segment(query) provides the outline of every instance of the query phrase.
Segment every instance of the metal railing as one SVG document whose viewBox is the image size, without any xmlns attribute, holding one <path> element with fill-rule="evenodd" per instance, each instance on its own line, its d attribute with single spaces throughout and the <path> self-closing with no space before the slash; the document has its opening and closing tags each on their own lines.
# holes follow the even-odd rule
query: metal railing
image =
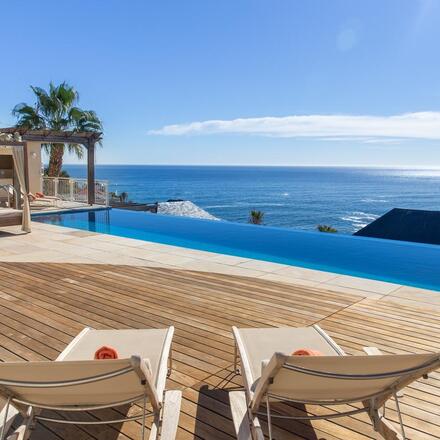
<svg viewBox="0 0 440 440">
<path fill-rule="evenodd" d="M 44 176 L 42 179 L 42 191 L 44 195 L 57 197 L 62 200 L 83 203 L 88 203 L 88 184 L 87 179 L 75 178 L 50 177 Z M 95 194 L 95 204 L 109 206 L 108 180 L 95 180 L 95 186 L 94 190 Z"/>
</svg>

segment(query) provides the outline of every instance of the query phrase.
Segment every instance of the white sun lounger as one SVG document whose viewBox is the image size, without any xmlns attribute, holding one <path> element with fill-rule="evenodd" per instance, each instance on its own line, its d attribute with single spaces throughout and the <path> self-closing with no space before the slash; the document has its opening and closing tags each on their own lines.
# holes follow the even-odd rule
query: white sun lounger
<svg viewBox="0 0 440 440">
<path fill-rule="evenodd" d="M 38 197 L 35 195 L 31 193 L 28 194 L 29 202 L 35 205 L 43 204 L 44 205 L 48 205 L 56 207 L 58 207 L 58 204 L 63 200 L 59 197 L 57 196 L 52 196 L 46 195 Z"/>
<path fill-rule="evenodd" d="M 399 405 L 398 394 L 407 385 L 440 367 L 440 354 L 377 355 L 378 351 L 371 348 L 366 350 L 372 356 L 346 356 L 342 349 L 318 326 L 303 328 L 287 328 L 233 329 L 236 346 L 235 367 L 239 355 L 241 362 L 241 370 L 245 391 L 230 392 L 230 400 L 235 429 L 239 440 L 250 439 L 263 440 L 264 436 L 258 418 L 262 404 L 265 405 L 264 415 L 267 419 L 269 439 L 272 439 L 272 418 L 280 417 L 284 419 L 303 420 L 328 419 L 365 412 L 369 415 L 375 430 L 387 440 L 406 439 Z M 325 405 L 353 404 L 360 403 L 363 407 L 345 412 L 316 416 L 306 414 L 296 417 L 275 415 L 271 409 L 271 402 L 290 402 L 302 404 Z M 394 397 L 400 424 L 401 435 L 383 415 L 382 409 L 390 397 Z M 309 348 L 320 351 L 324 356 L 292 356 L 291 353 L 300 348 Z"/>
<path fill-rule="evenodd" d="M 24 417 L 24 421 L 11 437 L 19 439 L 27 439 L 35 422 L 41 420 L 52 422 L 74 424 L 98 424 L 119 423 L 132 420 L 141 420 L 142 440 L 145 435 L 145 419 L 149 416 L 154 417 L 149 439 L 156 439 L 160 431 L 160 440 L 173 440 L 176 436 L 180 407 L 181 391 L 165 391 L 165 383 L 172 367 L 171 346 L 174 328 L 167 329 L 128 330 L 94 330 L 87 327 L 70 343 L 56 361 L 30 362 L 12 362 L 0 363 L 0 395 L 6 402 L 0 420 L 3 425 L 0 438 L 3 439 L 15 416 L 19 413 Z M 133 404 L 140 401 L 142 411 L 136 415 L 121 417 L 116 420 L 78 421 L 45 417 L 42 411 L 46 409 L 75 412 L 80 411 L 90 411 Z M 103 345 L 111 346 L 118 352 L 119 360 L 94 360 L 94 352 Z M 152 411 L 147 410 L 147 402 L 151 405 Z"/>
</svg>

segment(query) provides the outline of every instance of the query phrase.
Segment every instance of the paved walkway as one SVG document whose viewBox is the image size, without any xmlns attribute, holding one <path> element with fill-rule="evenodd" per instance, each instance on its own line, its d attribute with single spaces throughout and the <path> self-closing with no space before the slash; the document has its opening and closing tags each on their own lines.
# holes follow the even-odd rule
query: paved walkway
<svg viewBox="0 0 440 440">
<path fill-rule="evenodd" d="M 17 227 L 3 228 L 0 232 L 0 262 L 43 262 L 109 264 L 182 269 L 250 277 L 308 287 L 315 287 L 339 293 L 354 294 L 374 299 L 391 298 L 403 304 L 428 306 L 440 311 L 440 293 L 436 292 L 372 280 L 274 263 L 155 243 L 33 222 L 33 232 L 29 234 L 22 234 Z"/>
</svg>

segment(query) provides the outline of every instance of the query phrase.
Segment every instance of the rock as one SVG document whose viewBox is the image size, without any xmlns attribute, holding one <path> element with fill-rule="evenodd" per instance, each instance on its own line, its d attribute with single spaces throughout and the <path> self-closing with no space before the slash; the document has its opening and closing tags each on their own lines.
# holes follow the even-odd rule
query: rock
<svg viewBox="0 0 440 440">
<path fill-rule="evenodd" d="M 219 220 L 219 219 L 196 205 L 190 201 L 170 201 L 166 202 L 159 202 L 157 206 L 157 213 L 159 214 L 179 216 L 207 219 L 214 220 Z"/>
</svg>

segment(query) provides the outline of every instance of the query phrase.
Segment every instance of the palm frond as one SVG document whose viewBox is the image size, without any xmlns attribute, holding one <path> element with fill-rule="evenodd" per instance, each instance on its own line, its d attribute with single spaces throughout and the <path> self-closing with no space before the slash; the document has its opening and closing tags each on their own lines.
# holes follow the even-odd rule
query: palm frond
<svg viewBox="0 0 440 440">
<path fill-rule="evenodd" d="M 77 131 L 98 132 L 102 131 L 102 123 L 95 112 L 90 110 L 84 110 L 76 106 L 79 99 L 79 95 L 75 88 L 66 82 L 56 85 L 50 82 L 48 90 L 35 86 L 31 86 L 31 89 L 35 95 L 36 101 L 33 106 L 23 103 L 16 105 L 11 113 L 17 118 L 16 126 L 25 127 L 31 129 L 48 129 L 64 131 Z M 66 150 L 80 158 L 84 157 L 84 149 L 81 145 L 75 144 L 68 144 L 63 146 L 63 151 Z M 59 155 L 61 144 L 48 144 L 43 144 L 43 147 L 50 156 L 55 152 Z"/>
<path fill-rule="evenodd" d="M 78 144 L 68 144 L 67 147 L 69 154 L 75 154 L 78 159 L 82 159 L 84 156 L 84 148 L 82 145 Z"/>
<path fill-rule="evenodd" d="M 64 82 L 57 87 L 56 86 L 55 92 L 56 96 L 61 103 L 65 109 L 69 109 L 78 101 L 79 97 L 77 92 L 74 87 L 69 85 L 65 82 Z"/>
<path fill-rule="evenodd" d="M 41 117 L 36 109 L 36 108 L 30 106 L 25 103 L 21 103 L 16 105 L 12 111 L 13 116 L 17 118 L 16 126 L 32 129 L 41 129 L 45 128 L 44 118 Z"/>
</svg>

